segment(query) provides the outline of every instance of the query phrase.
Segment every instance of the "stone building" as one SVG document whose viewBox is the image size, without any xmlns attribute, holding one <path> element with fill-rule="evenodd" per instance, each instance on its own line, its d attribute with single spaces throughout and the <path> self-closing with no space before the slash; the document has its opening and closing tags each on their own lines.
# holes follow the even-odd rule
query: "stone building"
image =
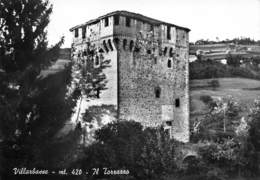
<svg viewBox="0 0 260 180">
<path fill-rule="evenodd" d="M 171 137 L 184 142 L 189 141 L 189 82 L 188 67 L 189 37 L 188 35 L 189 29 L 147 17 L 140 14 L 124 11 L 115 11 L 82 24 L 76 26 L 70 29 L 73 34 L 73 41 L 72 48 L 74 49 L 72 53 L 74 58 L 84 56 L 84 52 L 87 42 L 91 42 L 97 46 L 105 59 L 111 59 L 111 67 L 105 70 L 108 79 L 107 90 L 100 95 L 106 104 L 110 103 L 117 105 L 119 118 L 122 119 L 139 121 L 145 126 L 154 126 L 163 125 L 168 130 Z"/>
</svg>

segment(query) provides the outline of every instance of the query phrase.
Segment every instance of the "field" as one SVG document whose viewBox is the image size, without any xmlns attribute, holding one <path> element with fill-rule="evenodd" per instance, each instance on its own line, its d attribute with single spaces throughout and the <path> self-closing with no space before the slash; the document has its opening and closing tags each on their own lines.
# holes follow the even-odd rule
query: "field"
<svg viewBox="0 0 260 180">
<path fill-rule="evenodd" d="M 197 116 L 202 114 L 207 111 L 207 107 L 200 99 L 200 97 L 204 95 L 208 95 L 212 97 L 213 98 L 220 98 L 227 97 L 231 96 L 243 106 L 246 113 L 253 104 L 255 99 L 260 98 L 260 80 L 256 80 L 243 78 L 216 78 L 219 82 L 220 86 L 216 88 L 215 89 L 208 86 L 208 82 L 212 80 L 213 79 L 209 79 L 191 80 L 190 83 L 191 109 L 191 119 L 195 118 L 192 116 Z"/>
</svg>

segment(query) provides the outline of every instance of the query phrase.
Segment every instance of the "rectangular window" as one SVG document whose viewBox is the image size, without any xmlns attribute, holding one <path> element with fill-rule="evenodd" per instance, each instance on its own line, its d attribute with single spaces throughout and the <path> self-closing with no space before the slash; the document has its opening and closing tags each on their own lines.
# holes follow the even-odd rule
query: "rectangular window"
<svg viewBox="0 0 260 180">
<path fill-rule="evenodd" d="M 172 126 L 172 121 L 166 121 L 166 125 L 168 126 Z"/>
<path fill-rule="evenodd" d="M 131 19 L 128 17 L 126 17 L 126 26 L 129 27 L 131 26 Z"/>
<path fill-rule="evenodd" d="M 86 37 L 86 26 L 82 27 L 82 38 L 85 39 Z"/>
<path fill-rule="evenodd" d="M 170 32 L 171 27 L 169 26 L 167 26 L 167 39 L 170 40 L 171 38 L 171 30 Z"/>
<path fill-rule="evenodd" d="M 180 99 L 178 98 L 179 99 L 175 99 L 175 107 L 180 107 Z"/>
<path fill-rule="evenodd" d="M 74 33 L 76 39 L 78 36 L 78 29 L 79 28 L 75 29 L 75 35 Z"/>
<path fill-rule="evenodd" d="M 120 17 L 117 15 L 115 15 L 114 18 L 114 25 L 119 25 L 119 23 Z"/>
<path fill-rule="evenodd" d="M 107 16 L 105 19 L 105 26 L 106 28 L 109 24 L 109 18 Z"/>
</svg>

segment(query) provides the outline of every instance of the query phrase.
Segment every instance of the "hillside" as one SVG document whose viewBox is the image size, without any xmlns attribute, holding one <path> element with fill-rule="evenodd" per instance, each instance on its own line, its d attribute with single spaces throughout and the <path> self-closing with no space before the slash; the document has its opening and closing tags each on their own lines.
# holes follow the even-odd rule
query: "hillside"
<svg viewBox="0 0 260 180">
<path fill-rule="evenodd" d="M 248 113 L 249 109 L 252 105 L 254 101 L 256 98 L 260 98 L 260 80 L 256 80 L 243 78 L 216 78 L 219 82 L 220 86 L 219 87 L 214 89 L 210 87 L 208 87 L 208 82 L 212 80 L 213 79 L 208 79 L 192 80 L 190 81 L 191 111 L 190 118 L 191 116 L 191 121 L 195 119 L 195 118 L 199 118 L 208 111 L 208 107 L 200 100 L 201 96 L 210 96 L 214 99 L 216 99 L 231 96 L 237 100 L 243 107 L 244 109 L 244 113 Z"/>
</svg>

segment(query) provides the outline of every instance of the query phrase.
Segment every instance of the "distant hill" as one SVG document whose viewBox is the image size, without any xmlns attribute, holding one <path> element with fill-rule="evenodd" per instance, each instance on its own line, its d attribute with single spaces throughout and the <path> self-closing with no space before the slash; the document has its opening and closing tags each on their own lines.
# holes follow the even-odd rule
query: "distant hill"
<svg viewBox="0 0 260 180">
<path fill-rule="evenodd" d="M 194 55 L 202 57 L 201 58 L 201 60 L 220 60 L 225 59 L 228 54 L 234 55 L 234 56 L 238 55 L 242 57 L 240 58 L 245 58 L 260 57 L 260 45 L 242 45 L 231 43 L 221 43 L 217 44 L 202 44 L 204 45 L 196 44 L 191 44 L 190 47 L 190 52 L 189 50 L 190 55 Z"/>
</svg>

